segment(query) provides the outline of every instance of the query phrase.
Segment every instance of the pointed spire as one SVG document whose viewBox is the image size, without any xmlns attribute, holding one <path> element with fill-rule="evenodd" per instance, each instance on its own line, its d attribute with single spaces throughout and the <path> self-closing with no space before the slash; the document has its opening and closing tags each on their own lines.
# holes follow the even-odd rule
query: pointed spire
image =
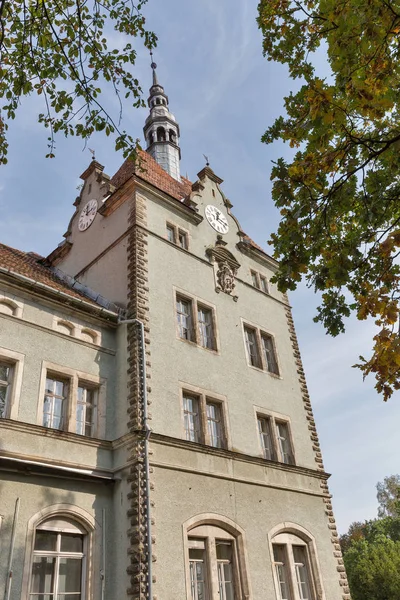
<svg viewBox="0 0 400 600">
<path fill-rule="evenodd" d="M 158 85 L 157 73 L 156 72 L 157 64 L 154 62 L 153 57 L 153 53 L 151 49 L 150 51 L 151 61 L 151 66 L 153 73 L 153 86 Z"/>
</svg>

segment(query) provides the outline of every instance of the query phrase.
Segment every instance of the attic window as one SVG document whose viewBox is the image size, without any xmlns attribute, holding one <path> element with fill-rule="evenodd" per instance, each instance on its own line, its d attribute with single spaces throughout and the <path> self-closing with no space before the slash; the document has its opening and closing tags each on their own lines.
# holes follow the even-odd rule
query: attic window
<svg viewBox="0 0 400 600">
<path fill-rule="evenodd" d="M 98 336 L 98 335 L 95 331 L 88 329 L 84 328 L 86 329 L 82 329 L 81 334 L 81 339 L 85 341 L 90 343 L 97 344 Z"/>
<path fill-rule="evenodd" d="M 4 299 L 0 300 L 0 313 L 13 316 L 15 315 L 18 307 L 15 303 L 9 300 L 2 300 Z"/>
<path fill-rule="evenodd" d="M 56 325 L 56 327 L 57 331 L 66 335 L 72 336 L 73 334 L 74 328 L 73 324 L 65 321 L 58 321 Z"/>
<path fill-rule="evenodd" d="M 90 182 L 88 185 L 88 194 L 91 194 L 92 186 L 92 185 Z"/>
</svg>

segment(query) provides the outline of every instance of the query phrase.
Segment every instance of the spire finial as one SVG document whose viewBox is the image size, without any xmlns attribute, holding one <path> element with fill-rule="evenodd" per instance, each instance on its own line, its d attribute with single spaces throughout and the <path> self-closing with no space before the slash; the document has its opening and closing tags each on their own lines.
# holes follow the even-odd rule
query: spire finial
<svg viewBox="0 0 400 600">
<path fill-rule="evenodd" d="M 92 154 L 92 161 L 95 161 L 96 160 L 95 155 L 95 150 L 88 148 L 90 153 Z"/>
<path fill-rule="evenodd" d="M 210 166 L 209 157 L 204 154 L 203 155 L 206 161 L 206 166 L 208 167 Z"/>
<path fill-rule="evenodd" d="M 151 48 L 150 50 L 151 62 L 151 66 L 153 73 L 153 85 L 158 85 L 158 83 L 156 71 L 157 65 L 154 61 L 153 58 L 153 53 Z"/>
</svg>

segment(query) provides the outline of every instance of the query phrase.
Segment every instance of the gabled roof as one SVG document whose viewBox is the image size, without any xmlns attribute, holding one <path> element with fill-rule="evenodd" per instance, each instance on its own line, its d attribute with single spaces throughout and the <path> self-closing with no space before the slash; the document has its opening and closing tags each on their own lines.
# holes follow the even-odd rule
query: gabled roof
<svg viewBox="0 0 400 600">
<path fill-rule="evenodd" d="M 134 175 L 149 183 L 158 189 L 178 200 L 181 200 L 190 194 L 192 187 L 192 183 L 187 179 L 182 177 L 181 183 L 175 179 L 164 170 L 147 152 L 140 149 L 137 160 L 127 158 L 119 169 L 111 179 L 111 183 L 117 189 L 123 185 L 130 177 Z"/>
<path fill-rule="evenodd" d="M 11 272 L 28 278 L 39 283 L 53 288 L 55 292 L 62 292 L 72 297 L 88 303 L 98 308 L 98 304 L 92 301 L 82 294 L 72 289 L 68 285 L 64 283 L 53 273 L 51 269 L 39 263 L 44 258 L 35 253 L 27 253 L 13 248 L 0 243 L 0 268 L 4 269 Z"/>
</svg>

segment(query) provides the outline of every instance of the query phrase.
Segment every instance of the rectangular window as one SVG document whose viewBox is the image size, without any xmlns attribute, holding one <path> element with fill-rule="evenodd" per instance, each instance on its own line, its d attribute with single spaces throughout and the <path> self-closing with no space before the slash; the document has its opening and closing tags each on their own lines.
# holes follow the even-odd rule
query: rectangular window
<svg viewBox="0 0 400 600">
<path fill-rule="evenodd" d="M 253 366 L 260 368 L 260 362 L 257 343 L 256 332 L 255 330 L 248 327 L 244 327 L 246 345 L 249 363 Z"/>
<path fill-rule="evenodd" d="M 66 404 L 67 396 L 68 384 L 60 379 L 47 377 L 46 379 L 45 394 L 43 408 L 43 426 L 56 429 L 62 430 L 64 426 L 65 404 Z"/>
<path fill-rule="evenodd" d="M 292 600 L 292 596 L 290 592 L 288 576 L 287 567 L 287 562 L 286 557 L 285 546 L 276 544 L 275 543 L 273 547 L 274 559 L 274 564 L 277 580 L 279 585 L 280 593 L 280 600 Z"/>
<path fill-rule="evenodd" d="M 269 293 L 268 286 L 268 282 L 267 278 L 261 275 L 260 276 L 260 284 L 261 290 L 265 293 Z"/>
<path fill-rule="evenodd" d="M 13 368 L 11 365 L 4 362 L 0 362 L 0 418 L 6 418 L 8 415 L 8 406 L 11 393 L 12 380 L 13 376 Z"/>
<path fill-rule="evenodd" d="M 197 442 L 201 441 L 200 417 L 199 410 L 199 399 L 193 396 L 184 395 L 183 400 L 184 422 L 185 436 L 188 441 Z"/>
<path fill-rule="evenodd" d="M 206 348 L 213 349 L 215 345 L 214 343 L 213 326 L 212 313 L 211 309 L 198 305 L 198 318 L 199 340 L 200 345 Z"/>
<path fill-rule="evenodd" d="M 190 576 L 191 596 L 191 600 L 206 600 L 206 557 L 205 544 L 204 540 L 189 540 L 189 560 Z"/>
<path fill-rule="evenodd" d="M 251 271 L 252 284 L 255 288 L 260 289 L 260 287 L 258 275 L 255 271 Z"/>
<path fill-rule="evenodd" d="M 183 249 L 187 250 L 188 248 L 188 237 L 187 233 L 181 230 L 178 230 L 178 238 L 179 246 Z"/>
<path fill-rule="evenodd" d="M 167 228 L 166 226 L 167 232 L 167 238 L 171 243 L 175 243 L 175 227 L 171 225 L 167 224 Z"/>
<path fill-rule="evenodd" d="M 296 578 L 300 600 L 311 600 L 310 586 L 308 572 L 307 560 L 306 555 L 306 551 L 305 547 L 301 546 L 292 546 L 293 554 L 296 576 Z"/>
<path fill-rule="evenodd" d="M 273 442 L 272 440 L 270 419 L 267 417 L 258 417 L 258 427 L 261 445 L 265 459 L 274 460 Z"/>
<path fill-rule="evenodd" d="M 265 360 L 265 363 L 269 372 L 274 374 L 279 375 L 278 363 L 277 362 L 274 345 L 272 337 L 266 334 L 261 333 L 262 348 Z"/>
<path fill-rule="evenodd" d="M 277 436 L 278 446 L 280 457 L 281 462 L 288 464 L 292 464 L 294 463 L 292 450 L 290 438 L 289 427 L 287 422 L 280 421 L 276 421 L 276 430 Z"/>
<path fill-rule="evenodd" d="M 89 388 L 83 385 L 79 385 L 77 392 L 76 415 L 76 433 L 81 435 L 90 436 L 94 436 L 94 422 L 95 410 L 96 390 L 93 388 Z"/>
<path fill-rule="evenodd" d="M 178 327 L 179 337 L 186 340 L 191 341 L 193 340 L 193 328 L 192 309 L 192 305 L 191 301 L 178 296 L 177 295 L 176 302 L 176 308 Z"/>
<path fill-rule="evenodd" d="M 233 564 L 232 555 L 232 543 L 219 540 L 216 540 L 216 551 L 218 575 L 219 595 L 219 600 L 234 600 Z"/>
<path fill-rule="evenodd" d="M 223 426 L 222 419 L 221 408 L 220 404 L 215 403 L 207 401 L 206 405 L 207 415 L 207 422 L 210 445 L 217 448 L 221 448 L 224 446 L 223 433 Z"/>
</svg>

